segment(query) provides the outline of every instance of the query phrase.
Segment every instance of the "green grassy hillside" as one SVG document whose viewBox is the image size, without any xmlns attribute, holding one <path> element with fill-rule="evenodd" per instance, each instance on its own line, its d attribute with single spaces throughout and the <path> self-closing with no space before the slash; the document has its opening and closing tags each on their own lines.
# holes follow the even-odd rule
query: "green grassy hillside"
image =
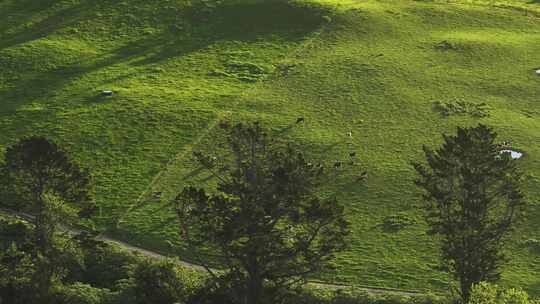
<svg viewBox="0 0 540 304">
<path fill-rule="evenodd" d="M 288 4 L 284 1 L 227 0 L 217 9 L 180 0 L 93 0 L 0 0 L 0 150 L 29 133 L 49 136 L 70 150 L 79 161 L 94 172 L 100 213 L 93 222 L 133 242 L 164 250 L 178 244 L 174 215 L 166 204 L 184 185 L 209 180 L 192 166 L 191 150 L 206 148 L 219 119 L 256 119 L 307 146 L 314 155 L 326 155 L 332 160 L 344 159 L 350 151 L 358 151 L 360 163 L 370 171 L 367 185 L 353 183 L 355 171 L 341 175 L 331 187 L 347 205 L 353 230 L 350 249 L 336 259 L 337 272 L 323 275 L 323 280 L 408 289 L 445 289 L 449 278 L 437 268 L 437 244 L 425 232 L 418 192 L 413 185 L 414 173 L 409 163 L 422 158 L 421 146 L 441 143 L 441 132 L 453 132 L 457 125 L 491 124 L 500 134 L 501 140 L 510 139 L 526 156 L 518 161 L 526 172 L 526 192 L 532 205 L 510 244 L 509 255 L 512 259 L 504 271 L 503 283 L 522 286 L 533 294 L 540 295 L 540 255 L 521 244 L 528 239 L 540 239 L 540 78 L 533 71 L 540 66 L 540 2 L 533 0 L 515 1 L 467 0 L 440 1 L 416 0 L 305 0 Z M 442 116 L 433 106 L 435 102 L 460 107 L 471 113 Z M 383 222 L 397 218 L 412 224 L 395 232 L 384 228 Z M 289 129 L 299 115 L 306 118 L 306 124 Z M 99 97 L 100 90 L 115 90 L 113 98 Z"/>
</svg>

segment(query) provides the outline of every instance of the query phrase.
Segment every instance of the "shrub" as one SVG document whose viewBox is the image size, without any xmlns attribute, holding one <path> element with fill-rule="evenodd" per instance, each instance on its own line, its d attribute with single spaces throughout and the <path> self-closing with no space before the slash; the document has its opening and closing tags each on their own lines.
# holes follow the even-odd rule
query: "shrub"
<svg viewBox="0 0 540 304">
<path fill-rule="evenodd" d="M 81 234 L 75 238 L 82 251 L 82 263 L 78 265 L 74 264 L 70 265 L 69 269 L 69 273 L 65 280 L 69 282 L 81 281 L 100 288 L 110 288 L 118 281 L 122 279 L 128 279 L 129 275 L 130 265 L 136 264 L 139 260 L 136 256 L 129 252 L 110 245 L 100 241 L 95 240 L 91 234 Z"/>
<path fill-rule="evenodd" d="M 31 256 L 25 252 L 18 249 L 15 243 L 12 243 L 8 249 L 0 251 L 0 303 L 21 304 L 29 303 L 30 302 L 35 291 L 32 286 L 32 278 L 35 274 L 35 265 Z"/>
<path fill-rule="evenodd" d="M 172 304 L 178 302 L 182 302 L 186 299 L 187 291 L 184 283 L 187 278 L 181 274 L 176 264 L 168 260 L 167 261 L 153 262 L 149 260 L 145 260 L 137 265 L 133 268 L 132 278 L 134 286 L 134 291 L 136 298 L 136 303 L 145 304 L 149 303 Z"/>
<path fill-rule="evenodd" d="M 444 40 L 439 43 L 435 45 L 435 48 L 439 50 L 454 50 L 458 49 L 456 45 L 455 44 L 450 42 L 446 40 Z"/>
<path fill-rule="evenodd" d="M 249 62 L 238 61 L 234 60 L 229 62 L 225 64 L 225 70 L 217 69 L 210 72 L 210 76 L 215 76 L 236 78 L 237 79 L 244 82 L 256 82 L 264 79 L 273 72 L 275 68 L 270 65 L 265 65 L 257 64 Z"/>
<path fill-rule="evenodd" d="M 529 304 L 538 303 L 536 301 L 529 299 L 528 294 L 522 290 L 518 288 L 503 289 L 496 285 L 484 282 L 474 285 L 472 289 L 469 304 Z"/>
<path fill-rule="evenodd" d="M 129 279 L 123 279 L 116 282 L 114 286 L 115 291 L 111 294 L 110 301 L 107 303 L 114 304 L 132 304 L 136 303 L 136 298 L 133 281 Z"/>
<path fill-rule="evenodd" d="M 444 116 L 457 115 L 468 115 L 479 118 L 489 116 L 490 108 L 486 103 L 475 103 L 456 99 L 456 100 L 445 102 L 438 101 L 434 102 L 433 106 L 434 110 L 440 113 Z"/>
<path fill-rule="evenodd" d="M 191 304 L 232 304 L 236 303 L 237 291 L 240 287 L 231 280 L 227 278 L 222 277 L 217 280 L 217 283 L 215 280 L 211 279 L 197 289 L 194 294 L 190 296 L 186 303 Z"/>
<path fill-rule="evenodd" d="M 29 251 L 33 248 L 32 241 L 33 233 L 32 228 L 29 224 L 25 222 L 20 220 L 10 219 L 0 219 L 0 249 L 6 250 L 11 247 L 11 243 L 15 243 L 20 250 L 25 251 Z"/>
<path fill-rule="evenodd" d="M 111 295 L 110 291 L 107 289 L 101 289 L 93 287 L 90 285 L 78 282 L 71 285 L 63 286 L 55 286 L 53 292 L 54 304 L 102 304 L 107 302 Z"/>
</svg>

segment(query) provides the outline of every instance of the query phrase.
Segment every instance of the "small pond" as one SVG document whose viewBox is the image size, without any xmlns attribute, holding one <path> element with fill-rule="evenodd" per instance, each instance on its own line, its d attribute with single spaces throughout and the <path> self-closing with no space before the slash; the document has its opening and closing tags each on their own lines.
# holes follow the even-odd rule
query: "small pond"
<svg viewBox="0 0 540 304">
<path fill-rule="evenodd" d="M 522 157 L 523 155 L 523 153 L 511 150 L 505 149 L 507 150 L 501 150 L 500 153 L 510 153 L 511 158 L 514 159 L 518 159 Z"/>
</svg>

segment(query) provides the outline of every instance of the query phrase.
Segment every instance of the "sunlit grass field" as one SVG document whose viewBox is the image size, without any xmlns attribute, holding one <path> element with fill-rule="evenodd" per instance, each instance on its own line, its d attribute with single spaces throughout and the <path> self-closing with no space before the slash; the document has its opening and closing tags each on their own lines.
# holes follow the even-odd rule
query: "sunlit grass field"
<svg viewBox="0 0 540 304">
<path fill-rule="evenodd" d="M 181 245 L 169 201 L 187 184 L 213 183 L 205 173 L 197 170 L 191 158 L 193 149 L 208 150 L 219 120 L 259 120 L 278 135 L 300 142 L 309 154 L 333 161 L 346 159 L 351 151 L 357 151 L 358 169 L 343 171 L 321 195 L 335 194 L 347 207 L 353 230 L 349 249 L 335 259 L 336 272 L 323 274 L 321 280 L 354 284 L 408 289 L 446 291 L 450 277 L 438 269 L 437 241 L 425 234 L 419 191 L 412 185 L 415 175 L 409 162 L 422 160 L 422 144 L 434 147 L 442 142 L 441 133 L 452 133 L 458 125 L 488 124 L 496 129 L 502 140 L 512 140 L 516 149 L 526 154 L 518 161 L 525 172 L 525 189 L 531 206 L 508 245 L 511 260 L 503 272 L 503 284 L 522 287 L 540 296 L 540 254 L 523 245 L 527 239 L 540 239 L 540 79 L 534 71 L 540 68 L 540 2 L 534 0 L 516 1 L 309 0 L 299 1 L 226 0 L 218 9 L 180 0 L 105 0 L 93 1 L 71 0 L 0 0 L 0 150 L 29 134 L 47 135 L 68 149 L 95 177 L 98 211 L 93 224 L 136 244 L 173 253 Z M 436 101 L 446 105 L 465 104 L 474 109 L 481 107 L 483 116 L 467 112 L 444 116 L 433 108 Z M 383 223 L 393 217 L 409 223 L 400 229 L 388 231 Z M 370 174 L 365 184 L 355 182 L 356 175 L 365 167 Z M 101 90 L 114 90 L 114 97 L 100 97 Z M 304 124 L 295 125 L 296 117 L 305 117 Z M 181 258 L 191 260 L 189 252 L 181 251 Z"/>
</svg>

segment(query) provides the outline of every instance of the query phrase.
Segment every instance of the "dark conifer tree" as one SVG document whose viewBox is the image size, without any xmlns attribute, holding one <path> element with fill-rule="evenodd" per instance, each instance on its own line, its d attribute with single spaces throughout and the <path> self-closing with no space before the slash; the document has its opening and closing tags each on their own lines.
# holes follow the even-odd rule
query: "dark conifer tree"
<svg viewBox="0 0 540 304">
<path fill-rule="evenodd" d="M 34 216 L 35 232 L 34 242 L 35 248 L 33 255 L 37 269 L 35 273 L 34 282 L 38 288 L 37 297 L 47 297 L 52 280 L 60 261 L 56 259 L 61 255 L 54 247 L 53 238 L 55 231 L 59 224 L 74 220 L 79 216 L 89 216 L 94 209 L 91 193 L 91 178 L 87 171 L 80 168 L 78 164 L 69 159 L 68 154 L 53 143 L 42 137 L 26 138 L 7 148 L 1 172 L 3 181 L 9 183 L 3 187 L 3 191 L 11 192 L 4 197 L 17 197 L 17 202 L 11 202 L 9 206 L 16 206 Z M 78 205 L 78 210 L 74 207 Z"/>
<path fill-rule="evenodd" d="M 470 128 L 458 128 L 455 136 L 444 136 L 444 143 L 436 152 L 424 146 L 428 167 L 418 164 L 413 164 L 420 177 L 415 184 L 424 190 L 425 208 L 427 212 L 427 220 L 431 228 L 430 232 L 439 236 L 442 243 L 441 249 L 444 265 L 460 283 L 460 293 L 464 302 L 468 301 L 472 285 L 481 281 L 496 281 L 500 276 L 500 266 L 506 260 L 502 252 L 504 239 L 508 235 L 525 203 L 520 188 L 521 175 L 515 161 L 511 159 L 508 153 L 501 153 L 495 141 L 497 134 L 488 126 L 481 125 Z"/>
<path fill-rule="evenodd" d="M 309 162 L 304 156 L 289 145 L 281 145 L 268 136 L 258 123 L 250 125 L 239 124 L 227 128 L 227 150 L 231 153 L 213 157 L 195 153 L 199 163 L 215 175 L 219 181 L 215 190 L 210 191 L 188 187 L 176 198 L 179 219 L 183 224 L 181 229 L 187 242 L 192 246 L 214 248 L 227 270 L 226 278 L 234 278 L 234 282 L 227 282 L 228 286 L 234 286 L 237 303 L 274 303 L 274 293 L 269 291 L 281 290 L 293 284 L 304 281 L 307 275 L 325 268 L 336 252 L 345 248 L 345 238 L 348 233 L 348 223 L 344 217 L 344 207 L 334 199 L 323 199 L 316 194 L 316 190 L 326 181 L 323 167 Z M 224 165 L 217 165 L 218 160 L 226 160 Z"/>
</svg>

